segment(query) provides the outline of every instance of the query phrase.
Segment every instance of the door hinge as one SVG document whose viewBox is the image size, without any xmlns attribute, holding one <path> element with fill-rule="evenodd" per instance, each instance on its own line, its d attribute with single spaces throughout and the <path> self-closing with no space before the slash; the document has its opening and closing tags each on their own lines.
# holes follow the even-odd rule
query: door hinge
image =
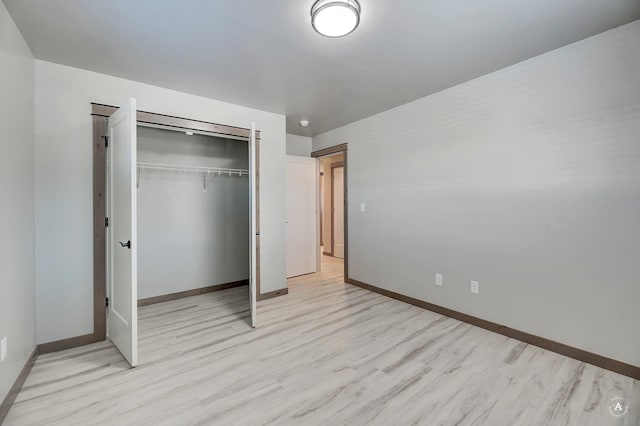
<svg viewBox="0 0 640 426">
<path fill-rule="evenodd" d="M 107 217 L 105 217 L 105 227 L 108 227 L 109 225 L 109 218 Z"/>
<path fill-rule="evenodd" d="M 107 296 L 105 299 L 105 307 L 109 307 L 109 299 Z"/>
<path fill-rule="evenodd" d="M 106 149 L 109 145 L 109 137 L 105 135 L 106 136 L 102 136 L 103 140 L 104 138 L 105 143 L 105 147 Z"/>
</svg>

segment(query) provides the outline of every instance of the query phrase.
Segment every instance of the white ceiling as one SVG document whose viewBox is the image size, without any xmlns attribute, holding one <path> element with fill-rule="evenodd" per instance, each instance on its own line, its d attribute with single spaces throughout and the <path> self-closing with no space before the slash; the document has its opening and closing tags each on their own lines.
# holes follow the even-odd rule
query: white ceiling
<svg viewBox="0 0 640 426">
<path fill-rule="evenodd" d="M 287 132 L 304 135 L 316 135 L 529 58 L 640 18 L 640 0 L 361 0 L 362 16 L 360 27 L 348 37 L 336 39 L 322 37 L 312 30 L 309 13 L 313 0 L 121 0 L 99 1 L 75 0 L 3 0 L 37 58 L 287 115 Z M 296 123 L 303 118 L 309 119 L 312 125 L 305 130 Z"/>
</svg>

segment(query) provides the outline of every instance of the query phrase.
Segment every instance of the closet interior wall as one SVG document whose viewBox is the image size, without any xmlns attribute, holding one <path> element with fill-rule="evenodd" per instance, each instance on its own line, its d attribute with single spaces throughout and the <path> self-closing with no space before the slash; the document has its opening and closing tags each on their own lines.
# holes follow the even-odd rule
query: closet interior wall
<svg viewBox="0 0 640 426">
<path fill-rule="evenodd" d="M 178 166 L 175 171 L 138 168 L 138 298 L 143 299 L 223 284 L 248 280 L 249 274 L 249 179 L 247 174 L 210 173 L 179 170 L 179 166 L 240 169 L 248 170 L 248 142 L 198 134 L 188 135 L 184 132 L 138 126 L 138 162 Z"/>
</svg>

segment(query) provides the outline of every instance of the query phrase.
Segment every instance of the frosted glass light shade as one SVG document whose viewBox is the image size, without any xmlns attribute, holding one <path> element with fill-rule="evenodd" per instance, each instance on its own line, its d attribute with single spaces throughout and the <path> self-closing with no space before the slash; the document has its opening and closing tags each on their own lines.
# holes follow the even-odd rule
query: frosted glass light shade
<svg viewBox="0 0 640 426">
<path fill-rule="evenodd" d="M 360 19 L 360 5 L 357 0 L 317 0 L 311 8 L 312 25 L 317 32 L 328 37 L 339 37 L 344 36 L 354 31 L 358 26 Z"/>
</svg>

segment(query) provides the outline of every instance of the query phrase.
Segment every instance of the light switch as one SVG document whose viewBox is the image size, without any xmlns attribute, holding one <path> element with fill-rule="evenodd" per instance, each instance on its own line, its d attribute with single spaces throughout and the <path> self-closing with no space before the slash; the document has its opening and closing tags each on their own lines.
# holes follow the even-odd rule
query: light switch
<svg viewBox="0 0 640 426">
<path fill-rule="evenodd" d="M 439 273 L 436 273 L 435 276 L 435 284 L 439 286 L 442 286 L 443 284 L 443 275 Z"/>
<path fill-rule="evenodd" d="M 366 208 L 365 203 L 360 203 L 360 210 L 361 212 L 365 212 Z"/>
</svg>

